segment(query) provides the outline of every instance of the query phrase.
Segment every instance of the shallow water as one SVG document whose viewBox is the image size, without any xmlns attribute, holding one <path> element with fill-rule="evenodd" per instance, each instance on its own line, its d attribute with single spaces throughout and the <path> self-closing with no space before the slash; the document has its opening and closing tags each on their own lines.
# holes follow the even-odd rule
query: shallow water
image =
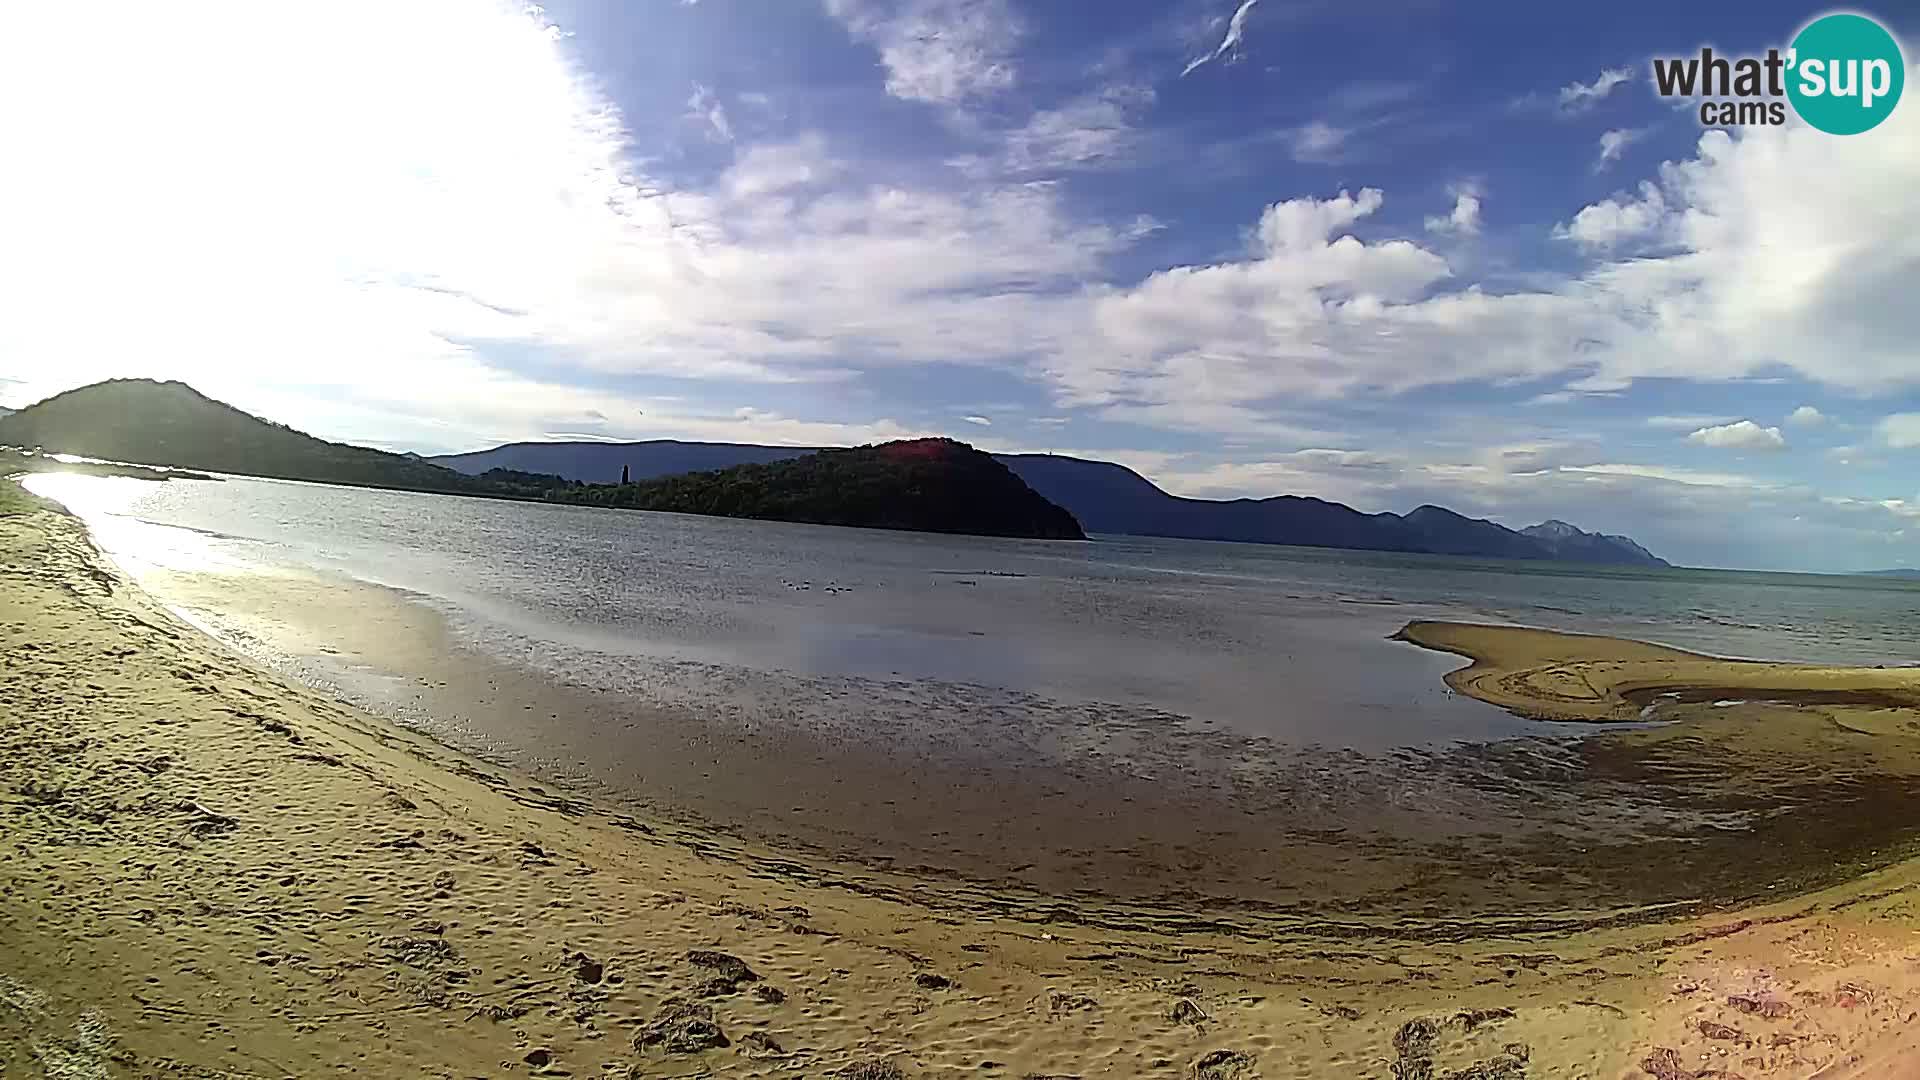
<svg viewBox="0 0 1920 1080">
<path fill-rule="evenodd" d="M 1375 750 L 1450 740 L 1500 738 L 1541 729 L 1446 692 L 1438 677 L 1459 661 L 1383 639 L 1411 617 L 1504 621 L 1631 636 L 1724 654 L 1826 662 L 1920 662 L 1920 642 L 1904 631 L 1920 616 L 1920 590 L 1904 584 L 1819 576 L 1690 571 L 1651 572 L 1110 536 L 1083 544 L 949 537 L 538 505 L 240 479 L 214 483 L 39 477 L 32 484 L 73 504 L 122 562 L 184 568 L 333 571 L 431 599 L 473 647 L 521 663 L 534 651 L 553 674 L 583 685 L 632 690 L 651 664 L 673 660 L 808 678 L 931 681 L 1174 712 L 1270 739 Z"/>
<path fill-rule="evenodd" d="M 1743 837 L 1776 817 L 1790 833 L 1806 815 L 1801 762 L 1752 762 L 1792 781 L 1760 801 L 1715 779 L 1741 774 L 1739 754 L 1700 774 L 1692 744 L 1636 739 L 1661 731 L 1534 723 L 1447 691 L 1440 676 L 1461 660 L 1386 639 L 1410 618 L 1481 619 L 1630 634 L 1712 652 L 1860 662 L 1902 661 L 1890 623 L 1912 616 L 1920 589 L 1808 576 L 1619 571 L 1130 538 L 1068 544 L 916 535 L 486 501 L 264 481 L 174 482 L 43 476 L 28 483 L 81 513 L 101 546 L 164 601 L 235 646 L 444 740 L 581 792 L 867 861 L 1020 883 L 1054 894 L 1218 897 L 1358 912 L 1598 909 L 1739 895 L 1807 878 L 1800 847 L 1778 844 L 1780 860 L 1757 859 Z M 1900 769 L 1848 766 L 1862 795 L 1834 801 L 1837 822 L 1856 804 L 1903 808 L 1911 782 Z M 1870 852 L 1891 836 L 1904 808 L 1870 832 L 1835 840 Z M 1771 724 L 1764 702 L 1712 709 L 1710 714 Z M 1701 706 L 1660 699 L 1657 721 Z"/>
</svg>

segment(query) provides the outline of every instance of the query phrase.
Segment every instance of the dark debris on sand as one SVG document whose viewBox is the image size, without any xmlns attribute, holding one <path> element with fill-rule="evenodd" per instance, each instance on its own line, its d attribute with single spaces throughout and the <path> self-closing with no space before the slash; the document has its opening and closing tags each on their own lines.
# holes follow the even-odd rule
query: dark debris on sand
<svg viewBox="0 0 1920 1080">
<path fill-rule="evenodd" d="M 729 1040 L 715 1020 L 710 1006 L 677 998 L 668 998 L 652 1019 L 633 1038 L 636 1049 L 659 1048 L 674 1054 L 690 1054 L 730 1045 Z"/>
<path fill-rule="evenodd" d="M 710 950 L 691 950 L 684 955 L 687 962 L 710 972 L 711 976 L 699 985 L 696 992 L 702 997 L 725 996 L 738 992 L 743 984 L 759 981 L 760 977 L 752 968 L 739 958 L 726 953 Z"/>
<path fill-rule="evenodd" d="M 1224 1049 L 1217 1049 L 1202 1056 L 1191 1065 L 1191 1072 L 1195 1080 L 1241 1080 L 1254 1077 L 1254 1062 L 1250 1056 L 1242 1052 Z"/>
<path fill-rule="evenodd" d="M 1417 1017 L 1402 1024 L 1393 1038 L 1394 1060 L 1391 1065 L 1393 1080 L 1525 1080 L 1532 1052 L 1525 1043 L 1508 1043 L 1498 1055 L 1457 1070 L 1437 1071 L 1434 1062 L 1434 1051 L 1442 1030 L 1442 1022 L 1426 1017 Z M 1471 1031 L 1482 1026 L 1511 1018 L 1514 1014 L 1510 1009 L 1497 1008 L 1482 1010 L 1462 1010 L 1445 1023 Z"/>
</svg>

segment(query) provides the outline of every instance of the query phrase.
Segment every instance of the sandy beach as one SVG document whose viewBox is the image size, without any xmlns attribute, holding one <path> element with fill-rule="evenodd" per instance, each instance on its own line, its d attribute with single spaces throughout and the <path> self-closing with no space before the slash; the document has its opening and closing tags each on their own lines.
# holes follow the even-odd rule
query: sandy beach
<svg viewBox="0 0 1920 1080">
<path fill-rule="evenodd" d="M 991 1076 L 1605 1078 L 1920 1077 L 1919 868 L 1895 822 L 1858 820 L 1904 812 L 1920 767 L 1914 671 L 1738 663 L 1629 642 L 1496 628 L 1415 624 L 1406 637 L 1474 661 L 1448 678 L 1457 691 L 1542 719 L 1630 722 L 1592 751 L 1588 763 L 1623 786 L 1693 763 L 1705 813 L 1744 799 L 1803 804 L 1848 783 L 1847 815 L 1807 816 L 1747 844 L 1778 852 L 1744 868 L 1729 854 L 1710 889 L 1668 882 L 1657 892 L 1699 900 L 1609 911 L 1450 919 L 1445 909 L 1361 920 L 1305 899 L 1290 906 L 1088 898 L 964 877 L 899 872 L 736 838 L 730 831 L 610 805 L 473 758 L 258 667 L 183 623 L 94 552 L 79 521 L 0 487 L 0 844 L 0 1076 L 43 1076 Z M 1474 873 L 1472 850 L 1428 860 L 1436 878 Z M 1625 869 L 1595 871 L 1617 895 Z"/>
</svg>

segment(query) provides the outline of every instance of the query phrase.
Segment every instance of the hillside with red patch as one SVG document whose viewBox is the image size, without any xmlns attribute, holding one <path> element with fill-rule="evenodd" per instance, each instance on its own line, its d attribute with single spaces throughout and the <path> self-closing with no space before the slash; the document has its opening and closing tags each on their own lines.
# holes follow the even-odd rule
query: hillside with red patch
<svg viewBox="0 0 1920 1080">
<path fill-rule="evenodd" d="M 790 459 L 658 478 L 630 484 L 585 485 L 549 494 L 550 499 L 591 505 L 821 524 L 990 536 L 1054 539 L 1085 539 L 1079 523 L 1069 512 L 1037 493 L 1001 462 L 967 444 L 944 438 L 923 438 L 842 450 L 827 450 Z"/>
</svg>

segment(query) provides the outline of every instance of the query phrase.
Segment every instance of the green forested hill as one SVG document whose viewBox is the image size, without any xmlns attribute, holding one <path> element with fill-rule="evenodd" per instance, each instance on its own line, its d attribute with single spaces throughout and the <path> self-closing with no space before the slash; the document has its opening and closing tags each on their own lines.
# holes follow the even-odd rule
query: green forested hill
<svg viewBox="0 0 1920 1080">
<path fill-rule="evenodd" d="M 992 456 L 951 439 L 922 439 L 815 453 L 788 460 L 671 476 L 630 484 L 576 486 L 552 494 L 555 500 L 595 505 L 774 520 L 948 533 L 1083 540 L 1084 534 L 1071 514 L 1041 496 Z"/>
<path fill-rule="evenodd" d="M 209 398 L 182 383 L 129 379 L 107 381 L 68 391 L 0 418 L 0 444 L 120 461 L 268 477 L 398 489 L 475 494 L 523 494 L 564 483 L 556 478 L 519 474 L 520 482 L 503 485 L 501 476 L 466 476 L 414 457 L 326 441 L 259 418 Z"/>
</svg>

